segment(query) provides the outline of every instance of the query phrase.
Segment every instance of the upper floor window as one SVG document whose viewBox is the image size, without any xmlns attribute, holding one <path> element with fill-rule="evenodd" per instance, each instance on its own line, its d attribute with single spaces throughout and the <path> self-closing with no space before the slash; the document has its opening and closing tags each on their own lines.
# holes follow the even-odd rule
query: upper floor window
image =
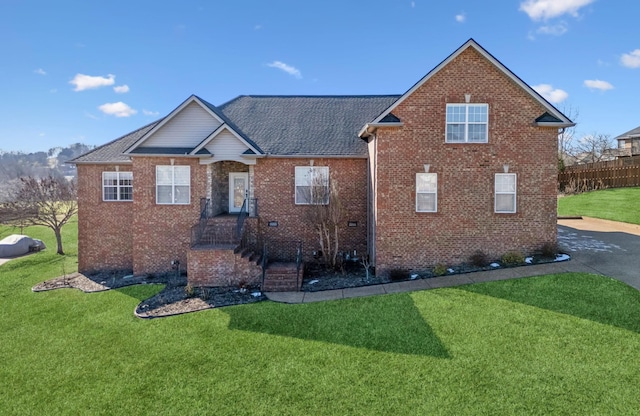
<svg viewBox="0 0 640 416">
<path fill-rule="evenodd" d="M 190 166 L 170 165 L 172 166 L 156 166 L 156 204 L 190 204 Z"/>
<path fill-rule="evenodd" d="M 295 167 L 295 204 L 300 205 L 327 205 L 329 202 L 329 167 L 326 166 L 322 167 L 302 166 L 300 167 Z"/>
<path fill-rule="evenodd" d="M 516 183 L 516 173 L 500 173 L 495 175 L 495 213 L 516 213 L 516 194 L 517 190 Z"/>
<path fill-rule="evenodd" d="M 416 212 L 437 212 L 437 173 L 416 173 Z"/>
<path fill-rule="evenodd" d="M 487 143 L 488 131 L 488 104 L 446 104 L 446 143 Z"/>
<path fill-rule="evenodd" d="M 133 201 L 133 184 L 132 186 L 133 176 L 132 172 L 121 172 L 117 171 L 115 172 L 103 172 L 102 175 L 103 201 Z"/>
</svg>

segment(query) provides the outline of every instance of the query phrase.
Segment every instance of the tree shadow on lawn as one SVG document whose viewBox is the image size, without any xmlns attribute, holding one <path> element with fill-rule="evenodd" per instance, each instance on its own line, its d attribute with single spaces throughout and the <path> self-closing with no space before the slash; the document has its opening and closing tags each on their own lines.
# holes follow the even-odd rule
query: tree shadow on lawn
<svg viewBox="0 0 640 416">
<path fill-rule="evenodd" d="M 315 303 L 290 305 L 267 302 L 247 307 L 231 307 L 223 311 L 230 316 L 229 329 L 248 331 L 291 337 L 306 340 L 321 341 L 385 352 L 432 356 L 438 358 L 450 358 L 450 354 L 423 317 L 408 294 L 393 295 Z"/>
<path fill-rule="evenodd" d="M 489 296 L 557 312 L 640 333 L 640 292 L 614 279 L 598 275 L 579 273 L 565 273 L 560 274 L 496 282 L 490 282 L 461 286 L 456 289 Z"/>
</svg>

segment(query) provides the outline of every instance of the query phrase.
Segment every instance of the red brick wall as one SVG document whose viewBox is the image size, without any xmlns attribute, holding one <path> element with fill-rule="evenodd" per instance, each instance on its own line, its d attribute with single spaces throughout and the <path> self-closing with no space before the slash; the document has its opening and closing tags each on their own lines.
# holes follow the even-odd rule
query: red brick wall
<svg viewBox="0 0 640 416">
<path fill-rule="evenodd" d="M 194 286 L 237 286 L 241 283 L 256 284 L 261 282 L 262 272 L 261 267 L 256 264 L 255 260 L 251 260 L 248 256 L 243 257 L 241 253 L 234 253 L 234 250 L 191 249 L 188 253 L 189 270 L 188 275 L 188 283 Z"/>
<path fill-rule="evenodd" d="M 190 246 L 190 228 L 198 222 L 200 213 L 200 198 L 206 197 L 206 165 L 200 165 L 198 159 L 173 157 L 175 165 L 191 165 L 191 180 L 190 205 L 156 205 L 156 165 L 171 165 L 170 157 L 133 157 L 134 187 L 134 196 L 133 209 L 135 213 L 132 224 L 128 230 L 132 235 L 133 269 L 135 274 L 154 273 L 171 271 L 171 260 L 179 260 L 183 269 L 187 264 L 187 252 Z"/>
<path fill-rule="evenodd" d="M 376 250 L 377 272 L 397 268 L 421 268 L 438 263 L 458 263 L 466 260 L 477 249 L 497 258 L 510 249 L 530 252 L 546 242 L 556 242 L 556 177 L 557 129 L 535 127 L 532 122 L 546 110 L 541 105 L 474 50 L 469 48 L 443 68 L 400 104 L 393 112 L 404 123 L 404 127 L 379 129 L 377 136 L 378 141 Z M 489 103 L 489 134 L 487 144 L 445 144 L 445 111 L 447 103 L 465 103 L 465 94 L 471 94 L 471 103 Z M 423 164 L 431 164 L 431 172 L 438 173 L 438 213 L 415 213 L 415 173 L 424 172 Z M 509 164 L 509 172 L 517 174 L 517 214 L 494 214 L 494 174 L 503 172 L 504 164 Z"/>
<path fill-rule="evenodd" d="M 312 251 L 319 249 L 318 238 L 305 214 L 310 206 L 295 205 L 295 166 L 310 166 L 310 159 L 265 158 L 259 159 L 254 169 L 255 182 L 254 195 L 258 200 L 258 212 L 260 220 L 260 229 L 268 239 L 293 241 L 302 240 L 306 259 L 310 256 Z M 330 181 L 337 183 L 339 195 L 345 210 L 344 224 L 339 237 L 341 250 L 350 251 L 357 250 L 360 254 L 366 250 L 367 163 L 366 159 L 347 159 L 313 158 L 315 166 L 329 166 Z M 268 227 L 269 221 L 278 221 L 278 227 Z M 348 227 L 348 221 L 357 221 L 357 227 Z M 291 246 L 286 251 L 293 251 L 295 247 Z"/>
<path fill-rule="evenodd" d="M 102 172 L 116 170 L 116 165 L 86 165 L 82 164 L 77 166 L 78 172 L 78 268 L 80 272 L 85 273 L 101 270 L 129 270 L 133 269 L 131 225 L 133 218 L 133 202 L 127 201 L 102 201 Z M 132 165 L 123 164 L 118 166 L 120 171 L 132 171 Z"/>
</svg>

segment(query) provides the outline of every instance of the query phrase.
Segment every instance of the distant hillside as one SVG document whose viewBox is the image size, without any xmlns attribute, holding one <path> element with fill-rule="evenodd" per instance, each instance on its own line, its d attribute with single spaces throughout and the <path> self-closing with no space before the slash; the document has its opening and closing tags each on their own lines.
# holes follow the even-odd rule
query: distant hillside
<svg viewBox="0 0 640 416">
<path fill-rule="evenodd" d="M 57 176 L 76 177 L 76 169 L 74 165 L 65 164 L 65 162 L 74 158 L 94 148 L 95 147 L 79 143 L 66 147 L 55 147 L 50 149 L 46 152 L 42 151 L 33 153 L 13 152 L 4 152 L 0 149 L 0 202 L 7 200 L 11 194 L 19 184 L 19 178 L 31 176 L 38 178 L 50 176 L 59 177 Z"/>
</svg>

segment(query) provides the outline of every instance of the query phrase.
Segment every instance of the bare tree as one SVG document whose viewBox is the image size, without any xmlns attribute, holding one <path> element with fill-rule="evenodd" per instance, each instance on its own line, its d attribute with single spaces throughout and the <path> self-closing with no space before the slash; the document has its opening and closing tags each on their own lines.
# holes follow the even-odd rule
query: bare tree
<svg viewBox="0 0 640 416">
<path fill-rule="evenodd" d="M 339 194 L 337 186 L 337 181 L 333 180 L 329 184 L 329 178 L 325 178 L 322 174 L 317 174 L 311 178 L 311 185 L 308 190 L 308 199 L 310 202 L 307 214 L 307 218 L 312 225 L 318 236 L 318 241 L 322 252 L 322 256 L 327 267 L 336 268 L 339 264 L 339 260 L 338 256 L 340 249 L 339 230 L 344 221 L 344 209 Z"/>
<path fill-rule="evenodd" d="M 591 133 L 593 134 L 587 135 L 576 141 L 576 148 L 577 152 L 576 155 L 579 155 L 581 163 L 591 163 L 610 159 L 614 153 L 612 150 L 616 148 L 613 144 L 611 136 L 607 134 L 597 133 Z"/>
<path fill-rule="evenodd" d="M 558 165 L 560 170 L 562 171 L 566 165 L 572 165 L 575 154 L 574 144 L 576 131 L 575 126 L 561 129 L 558 135 Z M 563 108 L 563 114 L 564 114 L 575 123 L 579 117 L 579 113 L 578 109 L 570 106 Z"/>
<path fill-rule="evenodd" d="M 31 177 L 21 178 L 21 185 L 10 205 L 15 212 L 25 215 L 27 223 L 31 225 L 39 225 L 51 228 L 54 232 L 57 243 L 57 253 L 64 255 L 61 233 L 62 228 L 77 212 L 77 191 L 75 182 L 50 176 L 46 178 L 38 179 Z"/>
</svg>

